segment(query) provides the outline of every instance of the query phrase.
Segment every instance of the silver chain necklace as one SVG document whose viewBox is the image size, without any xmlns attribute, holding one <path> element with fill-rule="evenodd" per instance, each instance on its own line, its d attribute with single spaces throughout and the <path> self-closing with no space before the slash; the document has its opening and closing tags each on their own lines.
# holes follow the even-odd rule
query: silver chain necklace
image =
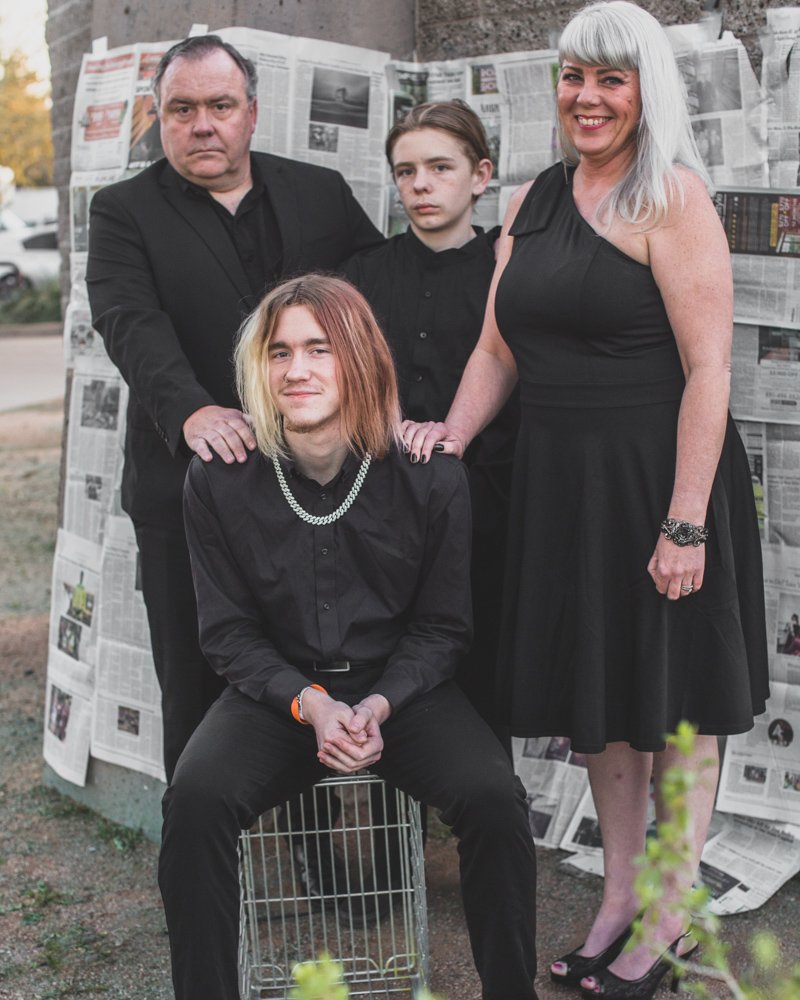
<svg viewBox="0 0 800 1000">
<path fill-rule="evenodd" d="M 366 452 L 354 482 L 347 496 L 338 508 L 330 514 L 322 516 L 313 515 L 306 511 L 297 501 L 289 488 L 277 457 L 273 456 L 272 460 L 280 488 L 287 502 L 296 515 L 306 522 L 313 525 L 318 526 L 331 524 L 344 515 L 354 502 L 364 482 L 371 460 L 371 455 Z"/>
</svg>

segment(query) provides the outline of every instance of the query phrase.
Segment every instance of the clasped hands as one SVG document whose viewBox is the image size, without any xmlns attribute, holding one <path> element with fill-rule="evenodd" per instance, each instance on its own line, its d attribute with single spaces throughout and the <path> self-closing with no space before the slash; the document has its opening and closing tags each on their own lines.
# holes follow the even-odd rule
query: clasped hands
<svg viewBox="0 0 800 1000">
<path fill-rule="evenodd" d="M 380 729 L 381 724 L 388 718 L 391 710 L 388 700 L 382 695 L 370 695 L 352 707 L 314 689 L 307 689 L 303 697 L 303 716 L 314 728 L 317 740 L 318 760 L 327 767 L 345 774 L 352 774 L 370 766 L 380 759 L 384 745 Z"/>
</svg>

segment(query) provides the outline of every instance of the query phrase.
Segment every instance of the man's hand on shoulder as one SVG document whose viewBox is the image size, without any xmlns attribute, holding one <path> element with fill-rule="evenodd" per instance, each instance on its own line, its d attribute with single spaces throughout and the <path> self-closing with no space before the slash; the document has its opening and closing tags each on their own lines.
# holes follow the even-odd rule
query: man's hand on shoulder
<svg viewBox="0 0 800 1000">
<path fill-rule="evenodd" d="M 383 748 L 383 741 L 380 732 L 380 722 L 389 715 L 389 702 L 381 696 L 370 696 L 354 709 L 344 703 L 335 701 L 326 694 L 310 689 L 304 694 L 303 711 L 305 718 L 313 725 L 317 739 L 318 759 L 326 766 L 342 773 L 351 774 L 370 766 L 380 759 Z M 385 704 L 385 709 L 377 703 L 377 698 Z"/>
<path fill-rule="evenodd" d="M 200 408 L 190 415 L 183 424 L 183 435 L 188 447 L 206 462 L 211 462 L 214 453 L 220 456 L 226 463 L 231 464 L 235 461 L 241 463 L 246 461 L 248 452 L 256 448 L 256 440 L 246 416 L 240 410 L 211 405 Z"/>
</svg>

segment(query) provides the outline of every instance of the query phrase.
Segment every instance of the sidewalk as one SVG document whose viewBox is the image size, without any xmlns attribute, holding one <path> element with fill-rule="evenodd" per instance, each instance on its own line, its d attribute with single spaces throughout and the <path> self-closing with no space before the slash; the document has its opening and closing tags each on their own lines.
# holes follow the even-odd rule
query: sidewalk
<svg viewBox="0 0 800 1000">
<path fill-rule="evenodd" d="M 61 324 L 30 324 L 22 326 L 0 326 L 0 413 L 62 399 L 64 395 L 65 375 Z"/>
</svg>

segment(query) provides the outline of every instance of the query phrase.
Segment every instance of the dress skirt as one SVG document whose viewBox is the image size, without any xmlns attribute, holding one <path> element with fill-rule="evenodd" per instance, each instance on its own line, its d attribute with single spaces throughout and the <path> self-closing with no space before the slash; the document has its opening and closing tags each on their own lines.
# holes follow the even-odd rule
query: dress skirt
<svg viewBox="0 0 800 1000">
<path fill-rule="evenodd" d="M 640 751 L 663 750 L 666 736 L 684 719 L 696 724 L 701 734 L 731 734 L 749 730 L 769 695 L 761 552 L 750 472 L 743 445 L 730 418 L 708 510 L 705 575 L 702 589 L 673 602 L 658 593 L 647 571 L 673 491 L 679 400 L 636 405 L 592 407 L 539 406 L 524 402 L 515 463 L 502 635 L 498 669 L 498 713 L 516 736 L 570 736 L 575 752 L 600 753 L 609 742 L 623 741 Z"/>
</svg>

